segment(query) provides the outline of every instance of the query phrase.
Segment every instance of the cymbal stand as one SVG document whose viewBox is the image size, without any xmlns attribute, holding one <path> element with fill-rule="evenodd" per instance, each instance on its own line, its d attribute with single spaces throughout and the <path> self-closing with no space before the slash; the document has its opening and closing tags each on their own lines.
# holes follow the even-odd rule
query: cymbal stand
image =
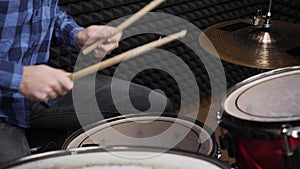
<svg viewBox="0 0 300 169">
<path fill-rule="evenodd" d="M 262 27 L 265 31 L 269 31 L 269 28 L 270 30 L 272 24 L 271 23 L 271 18 L 272 14 L 271 13 L 272 4 L 272 0 L 269 1 L 269 6 L 268 11 L 266 15 L 263 15 L 262 11 L 261 9 L 257 10 L 257 13 L 255 17 L 254 15 L 253 21 L 253 25 L 256 26 Z"/>
</svg>

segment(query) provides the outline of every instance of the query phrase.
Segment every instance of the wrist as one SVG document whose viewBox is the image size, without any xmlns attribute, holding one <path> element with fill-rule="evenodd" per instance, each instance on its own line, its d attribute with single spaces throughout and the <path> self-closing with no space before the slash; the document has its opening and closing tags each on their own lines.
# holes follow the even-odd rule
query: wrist
<svg viewBox="0 0 300 169">
<path fill-rule="evenodd" d="M 79 37 L 80 31 L 78 31 L 74 36 L 74 41 L 77 46 L 81 49 L 82 48 L 82 44 L 79 42 L 81 42 Z"/>
<path fill-rule="evenodd" d="M 73 35 L 74 35 L 73 38 L 74 43 L 76 44 L 79 49 L 83 49 L 81 48 L 85 45 L 81 42 L 83 42 L 82 37 L 82 33 L 84 29 L 83 28 L 79 28 L 81 29 L 76 30 Z"/>
</svg>

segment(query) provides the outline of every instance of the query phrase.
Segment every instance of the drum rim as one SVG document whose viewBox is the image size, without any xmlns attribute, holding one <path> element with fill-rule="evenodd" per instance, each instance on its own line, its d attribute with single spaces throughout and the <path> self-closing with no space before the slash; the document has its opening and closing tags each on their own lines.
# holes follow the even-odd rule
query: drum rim
<svg viewBox="0 0 300 169">
<path fill-rule="evenodd" d="M 138 114 L 130 114 L 118 116 L 102 120 L 87 125 L 77 130 L 68 137 L 64 143 L 62 147 L 62 149 L 67 149 L 67 147 L 71 141 L 81 134 L 88 130 L 100 125 L 122 119 L 137 117 L 149 117 L 154 116 L 158 117 L 160 116 L 174 118 L 179 118 L 183 120 L 185 120 L 201 127 L 209 134 L 211 139 L 212 139 L 212 151 L 207 155 L 213 155 L 217 156 L 218 150 L 218 145 L 215 136 L 215 132 L 209 127 L 203 123 L 196 119 L 193 119 L 187 116 L 179 114 L 171 113 L 140 113 Z M 121 146 L 123 145 L 119 145 L 117 146 Z"/>
<path fill-rule="evenodd" d="M 248 78 L 240 82 L 228 89 L 227 93 L 224 95 L 223 96 L 221 100 L 221 108 L 220 112 L 222 117 L 224 112 L 229 115 L 237 119 L 245 121 L 262 123 L 266 122 L 270 123 L 286 122 L 285 118 L 279 118 L 276 120 L 269 120 L 267 121 L 262 119 L 268 119 L 266 118 L 258 118 L 255 120 L 249 120 L 242 118 L 239 117 L 230 113 L 226 110 L 225 109 L 225 103 L 227 100 L 228 96 L 229 96 L 242 87 L 260 79 L 262 79 L 270 76 L 288 72 L 293 71 L 298 71 L 300 70 L 300 66 L 290 66 L 292 67 L 278 68 L 280 69 L 271 70 L 267 72 L 261 73 L 254 76 Z M 295 121 L 296 121 L 300 119 L 300 116 L 299 118 L 292 120 Z"/>
<path fill-rule="evenodd" d="M 113 146 L 111 147 L 105 147 L 105 149 L 100 147 L 84 147 L 66 150 L 59 150 L 48 152 L 32 155 L 10 162 L 1 166 L 0 167 L 2 169 L 4 169 L 18 166 L 20 165 L 29 163 L 54 157 L 59 157 L 69 155 L 99 152 L 107 152 L 111 151 L 115 152 L 130 151 L 135 152 L 133 151 L 142 152 L 148 152 L 152 153 L 161 152 L 164 150 L 163 153 L 179 155 L 191 158 L 199 159 L 204 160 L 213 164 L 219 167 L 221 167 L 221 169 L 230 169 L 230 165 L 224 162 L 212 157 L 199 154 L 182 150 L 175 150 L 163 149 L 152 147 L 143 146 L 139 147 L 135 146 Z"/>
</svg>

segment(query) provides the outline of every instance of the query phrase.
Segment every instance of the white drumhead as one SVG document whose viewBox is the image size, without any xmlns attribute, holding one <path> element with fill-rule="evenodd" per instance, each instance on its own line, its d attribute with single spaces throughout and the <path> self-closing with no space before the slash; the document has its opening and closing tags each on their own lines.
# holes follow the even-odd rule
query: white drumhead
<svg viewBox="0 0 300 169">
<path fill-rule="evenodd" d="M 214 139 L 212 139 L 213 133 L 194 123 L 183 119 L 171 117 L 159 116 L 136 116 L 124 118 L 105 123 L 94 124 L 83 132 L 83 131 L 76 133 L 68 139 L 64 146 L 65 149 L 82 147 L 96 144 L 104 147 L 109 146 L 130 146 L 153 147 L 168 149 L 174 149 L 195 152 L 207 155 L 211 155 L 215 153 L 216 143 Z"/>
<path fill-rule="evenodd" d="M 65 154 L 63 152 L 57 153 L 52 153 L 49 155 L 44 155 L 34 156 L 20 160 L 18 163 L 11 166 L 5 169 L 196 169 L 194 168 L 203 169 L 223 169 L 228 167 L 228 166 L 212 158 L 205 157 L 179 153 L 174 152 L 170 153 L 162 153 L 153 151 L 135 150 L 128 150 L 105 152 L 106 151 L 85 150 L 84 153 L 82 148 L 75 150 L 80 152 Z"/>
<path fill-rule="evenodd" d="M 298 67 L 296 68 L 291 68 L 281 69 L 264 73 L 248 80 L 249 82 L 234 88 L 232 92 L 228 94 L 223 106 L 226 113 L 240 119 L 252 121 L 263 122 L 273 122 L 294 121 L 300 119 L 300 71 Z"/>
</svg>

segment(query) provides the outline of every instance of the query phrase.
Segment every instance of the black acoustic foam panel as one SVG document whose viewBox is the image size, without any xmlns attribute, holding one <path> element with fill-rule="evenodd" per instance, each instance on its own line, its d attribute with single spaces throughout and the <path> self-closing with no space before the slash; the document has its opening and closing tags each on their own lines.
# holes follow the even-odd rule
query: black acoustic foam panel
<svg viewBox="0 0 300 169">
<path fill-rule="evenodd" d="M 268 9 L 268 1 L 254 0 L 169 0 L 153 11 L 157 12 L 161 12 L 178 16 L 187 20 L 202 30 L 216 23 L 228 20 L 242 18 L 252 18 L 256 13 L 256 9 Z M 92 0 L 60 0 L 59 5 L 69 13 L 81 25 L 85 27 L 94 24 L 106 24 L 121 17 L 133 14 L 151 1 L 149 0 Z M 185 62 L 193 72 L 200 90 L 200 98 L 208 98 L 211 94 L 211 86 L 209 77 L 204 65 L 191 49 L 184 44 L 176 42 L 161 48 L 175 54 Z M 147 86 L 153 89 L 160 89 L 168 96 L 178 110 L 182 106 L 180 102 L 181 97 L 177 82 L 168 74 L 162 71 L 155 69 L 149 69 L 136 74 L 133 82 Z M 261 72 L 262 70 L 237 65 L 226 62 L 222 62 L 225 71 L 227 87 L 228 88 L 245 79 Z M 300 14 L 297 12 L 300 8 L 299 1 L 293 0 L 293 4 L 288 0 L 275 0 L 273 9 L 274 18 L 294 22 L 299 22 Z M 70 52 L 69 50 L 55 47 L 55 43 L 51 49 L 51 57 L 49 65 L 67 70 L 68 71 L 73 71 L 78 54 Z M 142 34 L 125 39 L 120 42 L 120 47 L 107 57 L 108 58 L 156 39 L 161 35 L 154 34 Z M 131 67 L 145 64 L 142 58 L 138 58 L 131 62 L 128 60 L 128 73 Z M 116 65 L 99 72 L 106 75 L 112 75 L 117 67 Z M 150 25 L 139 25 L 141 29 L 145 26 L 152 26 Z M 193 98 L 190 103 L 193 104 Z"/>
</svg>

